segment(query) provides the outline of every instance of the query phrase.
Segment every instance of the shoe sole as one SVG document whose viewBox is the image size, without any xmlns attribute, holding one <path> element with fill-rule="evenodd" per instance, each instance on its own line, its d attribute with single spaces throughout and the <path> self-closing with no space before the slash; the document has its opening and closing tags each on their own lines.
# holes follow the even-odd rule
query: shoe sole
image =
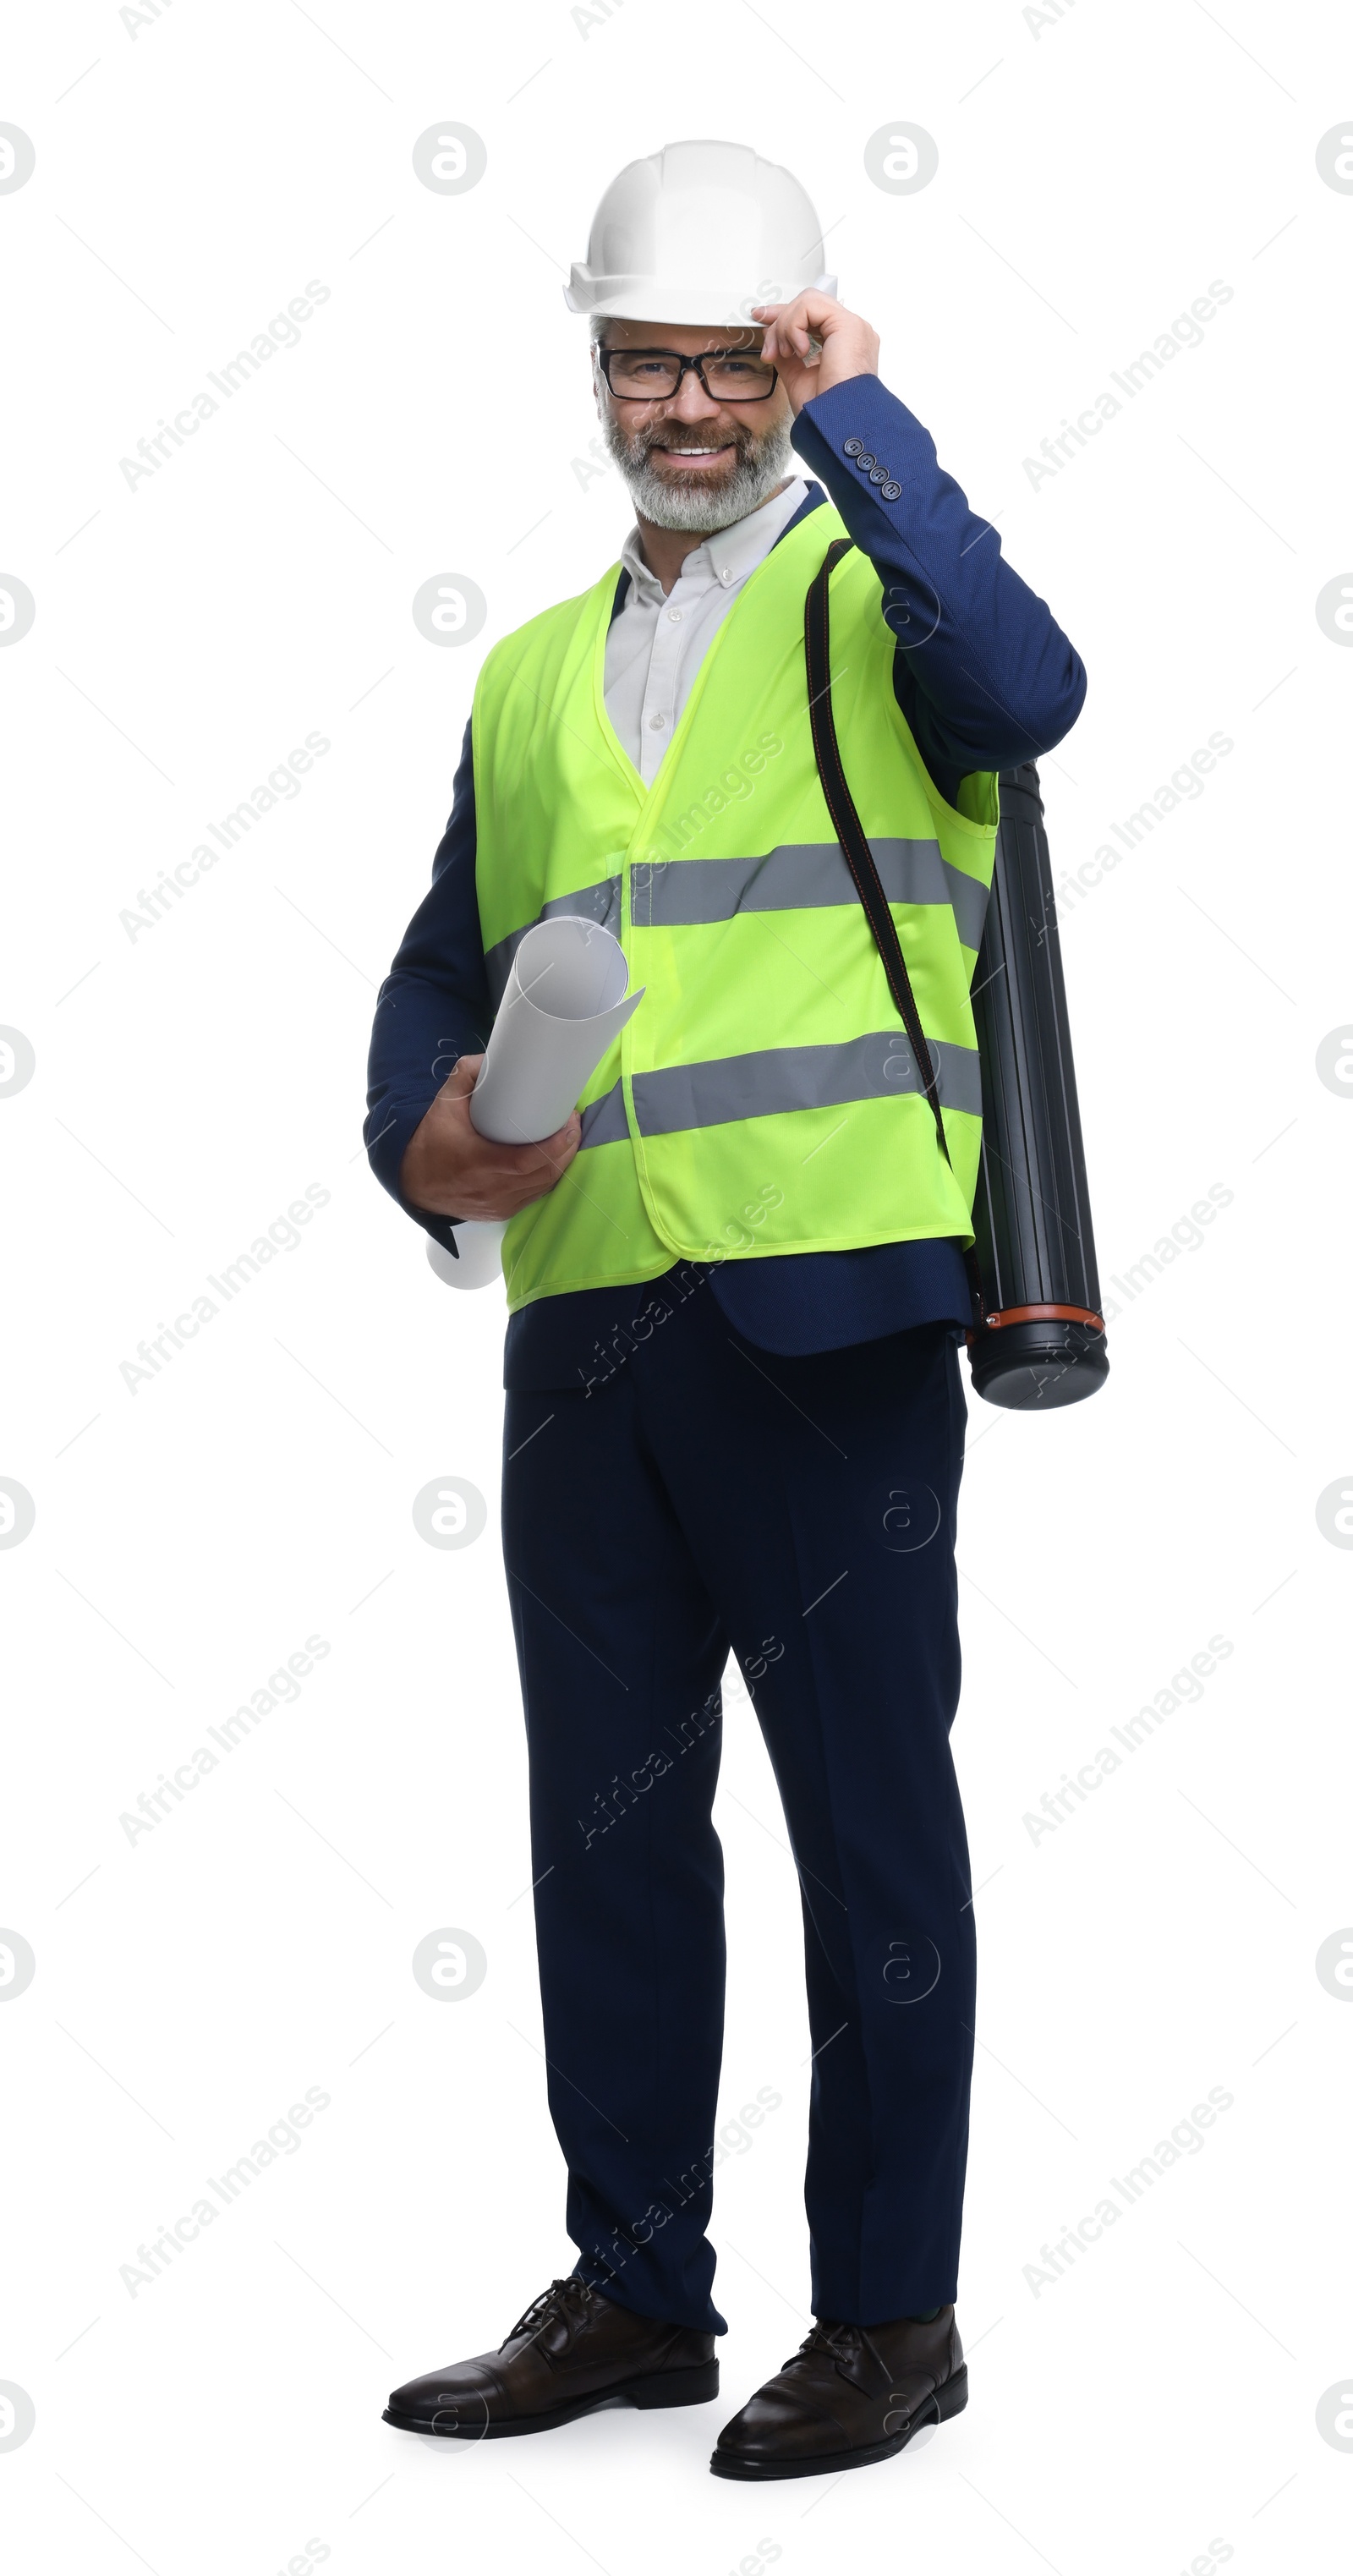
<svg viewBox="0 0 1353 2576">
<path fill-rule="evenodd" d="M 604 2388 L 567 2406 L 536 2415 L 474 2424 L 420 2418 L 386 2409 L 381 2419 L 394 2427 L 438 2438 L 458 2438 L 472 2441 L 529 2435 L 563 2426 L 620 2399 L 643 2411 L 707 2403 L 719 2396 L 719 2363 L 717 2358 L 705 2365 L 664 2373 L 651 2374 Z"/>
<path fill-rule="evenodd" d="M 711 2472 L 717 2476 L 748 2481 L 764 2481 L 838 2473 L 895 2457 L 928 2422 L 940 2423 L 962 2411 L 968 2402 L 967 2367 L 964 2363 L 926 2402 L 925 2409 L 902 2431 L 878 2443 L 852 2450 L 777 2462 L 743 2458 L 731 2451 L 721 2452 L 717 2448 L 710 2461 Z"/>
</svg>

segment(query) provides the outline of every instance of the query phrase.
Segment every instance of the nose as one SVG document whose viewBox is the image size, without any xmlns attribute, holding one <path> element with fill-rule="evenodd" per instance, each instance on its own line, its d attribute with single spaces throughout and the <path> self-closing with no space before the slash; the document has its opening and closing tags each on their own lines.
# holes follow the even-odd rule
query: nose
<svg viewBox="0 0 1353 2576">
<path fill-rule="evenodd" d="M 710 397 L 694 371 L 688 371 L 683 378 L 678 394 L 670 399 L 664 407 L 665 416 L 692 423 L 711 418 L 719 413 L 721 406 Z"/>
</svg>

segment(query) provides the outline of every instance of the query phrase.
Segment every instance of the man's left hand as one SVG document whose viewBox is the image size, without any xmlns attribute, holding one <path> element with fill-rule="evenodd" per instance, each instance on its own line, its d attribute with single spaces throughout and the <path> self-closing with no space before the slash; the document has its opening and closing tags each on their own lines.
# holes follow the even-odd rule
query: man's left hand
<svg viewBox="0 0 1353 2576">
<path fill-rule="evenodd" d="M 810 290 L 787 303 L 751 307 L 751 319 L 766 327 L 761 354 L 777 368 L 795 416 L 815 396 L 859 374 L 878 374 L 879 338 L 868 323 L 832 299 Z M 820 353 L 811 344 L 820 342 Z"/>
</svg>

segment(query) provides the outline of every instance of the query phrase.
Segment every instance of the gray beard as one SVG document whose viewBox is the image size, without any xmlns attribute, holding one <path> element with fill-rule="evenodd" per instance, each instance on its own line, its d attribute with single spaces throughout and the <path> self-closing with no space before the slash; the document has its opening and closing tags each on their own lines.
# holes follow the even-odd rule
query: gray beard
<svg viewBox="0 0 1353 2576">
<path fill-rule="evenodd" d="M 741 452 L 731 476 L 715 491 L 699 489 L 693 482 L 675 487 L 663 481 L 650 463 L 647 445 L 626 438 L 617 421 L 607 414 L 602 423 L 608 451 L 620 469 L 636 510 L 653 525 L 666 529 L 711 534 L 740 521 L 768 500 L 793 469 L 795 460 L 791 442 L 792 420 L 786 419 Z"/>
</svg>

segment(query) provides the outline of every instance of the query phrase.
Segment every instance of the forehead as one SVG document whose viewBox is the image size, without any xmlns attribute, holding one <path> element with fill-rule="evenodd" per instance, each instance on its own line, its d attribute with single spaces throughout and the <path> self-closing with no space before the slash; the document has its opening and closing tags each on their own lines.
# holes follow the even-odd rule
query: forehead
<svg viewBox="0 0 1353 2576">
<path fill-rule="evenodd" d="M 765 334 L 761 325 L 746 324 L 683 325 L 610 318 L 603 325 L 602 340 L 607 347 L 660 348 L 692 356 L 716 349 L 734 348 L 755 351 L 760 349 Z"/>
</svg>

